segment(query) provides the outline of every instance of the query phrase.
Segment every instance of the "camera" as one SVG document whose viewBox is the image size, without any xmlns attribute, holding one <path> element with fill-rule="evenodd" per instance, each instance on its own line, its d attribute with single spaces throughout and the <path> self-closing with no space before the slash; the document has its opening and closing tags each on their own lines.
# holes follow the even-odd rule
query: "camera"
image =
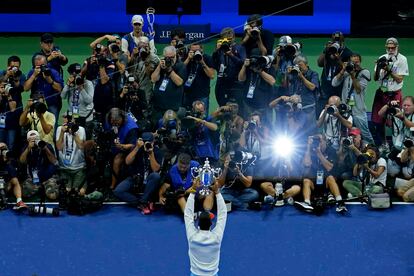
<svg viewBox="0 0 414 276">
<path fill-rule="evenodd" d="M 47 207 L 43 205 L 38 205 L 40 206 L 31 206 L 28 208 L 28 212 L 30 216 L 41 215 L 51 215 L 56 217 L 59 216 L 60 213 L 59 208 L 53 208 Z"/>
<path fill-rule="evenodd" d="M 387 115 L 394 116 L 399 112 L 400 112 L 399 104 L 398 103 L 394 103 L 390 102 L 388 104 Z"/>
<path fill-rule="evenodd" d="M 257 125 L 256 121 L 255 120 L 251 120 L 248 124 L 247 128 L 245 129 L 252 131 L 254 131 L 256 129 Z"/>
<path fill-rule="evenodd" d="M 44 149 L 47 145 L 47 142 L 46 142 L 42 140 L 36 140 L 35 142 L 36 146 L 40 148 L 40 149 Z"/>
<path fill-rule="evenodd" d="M 299 74 L 300 70 L 299 66 L 297 65 L 293 65 L 295 66 L 291 67 L 290 74 L 293 76 L 297 76 Z"/>
<path fill-rule="evenodd" d="M 237 163 L 235 161 L 231 160 L 230 162 L 229 160 L 228 168 L 232 170 L 235 170 L 237 166 Z"/>
<path fill-rule="evenodd" d="M 351 60 L 350 63 L 349 61 L 345 67 L 345 71 L 349 73 L 350 73 L 355 70 L 355 65 Z"/>
<path fill-rule="evenodd" d="M 41 102 L 37 99 L 33 99 L 33 103 L 30 107 L 29 111 L 32 113 L 35 112 L 39 114 L 43 114 L 45 113 L 47 109 L 46 105 L 42 102 Z"/>
<path fill-rule="evenodd" d="M 79 126 L 76 123 L 72 122 L 68 122 L 67 125 L 67 132 L 71 131 L 72 134 L 77 132 L 79 130 Z"/>
<path fill-rule="evenodd" d="M 200 50 L 196 50 L 194 53 L 193 59 L 197 62 L 199 62 L 203 59 L 203 55 L 201 51 Z"/>
<path fill-rule="evenodd" d="M 297 54 L 301 47 L 301 44 L 298 42 L 297 42 L 293 44 L 289 44 L 284 46 L 280 46 L 279 53 L 279 55 L 282 55 L 286 57 L 291 59 L 292 58 Z"/>
<path fill-rule="evenodd" d="M 250 33 L 252 38 L 254 39 L 258 39 L 258 38 L 260 34 L 260 29 L 258 27 L 254 27 L 252 28 Z"/>
<path fill-rule="evenodd" d="M 350 113 L 351 111 L 351 110 L 350 106 L 344 103 L 340 103 L 342 104 L 339 104 L 338 109 L 339 113 L 343 115 L 346 114 Z"/>
<path fill-rule="evenodd" d="M 98 43 L 98 45 L 97 43 L 94 49 L 94 51 L 96 54 L 97 55 L 101 54 L 101 52 L 103 48 L 103 47 L 102 45 Z"/>
<path fill-rule="evenodd" d="M 75 84 L 79 86 L 79 85 L 83 85 L 84 83 L 84 78 L 79 75 L 78 74 L 75 78 Z"/>
<path fill-rule="evenodd" d="M 121 51 L 120 47 L 116 44 L 112 44 L 111 47 L 112 54 L 113 53 L 117 53 Z"/>
<path fill-rule="evenodd" d="M 187 48 L 185 46 L 183 41 L 179 40 L 178 40 L 175 46 L 176 50 L 177 50 L 177 54 L 180 56 L 185 56 L 187 53 Z"/>
<path fill-rule="evenodd" d="M 47 67 L 47 65 L 44 65 L 44 64 L 40 66 L 40 70 L 42 74 L 43 72 L 44 76 L 51 76 L 51 72 L 50 68 Z"/>
<path fill-rule="evenodd" d="M 357 164 L 361 165 L 369 163 L 372 159 L 372 156 L 367 152 L 368 153 L 363 153 L 357 156 L 356 160 L 357 162 Z"/>
<path fill-rule="evenodd" d="M 1 149 L 0 150 L 0 156 L 4 157 L 2 158 L 7 158 L 11 157 L 11 153 L 7 148 L 3 148 Z"/>
<path fill-rule="evenodd" d="M 243 163 L 243 164 L 247 163 L 247 162 L 255 157 L 256 156 L 249 152 L 240 151 L 239 149 L 239 151 L 235 151 L 232 155 L 232 160 L 236 162 L 237 163 Z"/>
<path fill-rule="evenodd" d="M 146 151 L 152 150 L 153 147 L 151 142 L 145 142 L 144 146 Z"/>
<path fill-rule="evenodd" d="M 382 69 L 386 69 L 388 67 L 389 63 L 389 62 L 385 56 L 384 56 L 380 58 L 376 61 L 377 67 L 377 68 Z"/>
<path fill-rule="evenodd" d="M 221 43 L 220 50 L 224 51 L 222 52 L 226 52 L 230 51 L 230 43 L 231 43 L 229 39 L 226 38 L 220 39 L 216 42 Z"/>
<path fill-rule="evenodd" d="M 21 69 L 20 71 L 18 67 L 14 66 L 15 67 L 11 67 L 10 70 L 12 71 L 14 79 L 15 78 L 20 78 L 22 74 L 22 73 Z"/>
<path fill-rule="evenodd" d="M 98 65 L 102 67 L 106 67 L 110 64 L 111 60 L 108 58 L 104 56 L 101 56 L 101 54 L 98 58 Z"/>
<path fill-rule="evenodd" d="M 149 53 L 145 47 L 143 47 L 139 49 L 139 56 L 141 59 L 142 60 L 146 60 L 150 53 Z"/>
<path fill-rule="evenodd" d="M 338 109 L 336 105 L 330 105 L 327 109 L 327 113 L 330 115 L 332 115 L 337 112 L 338 112 Z"/>
<path fill-rule="evenodd" d="M 171 67 L 173 64 L 173 58 L 169 57 L 166 57 L 164 58 L 165 64 L 166 67 Z"/>
<path fill-rule="evenodd" d="M 274 56 L 270 55 L 266 55 L 268 56 L 252 56 L 250 59 L 250 67 L 258 69 L 261 69 L 270 68 L 271 65 L 274 60 Z"/>
<path fill-rule="evenodd" d="M 348 147 L 352 145 L 353 143 L 353 139 L 350 135 L 350 137 L 346 137 L 343 141 L 344 142 L 342 142 L 345 147 Z"/>
<path fill-rule="evenodd" d="M 414 140 L 409 138 L 406 138 L 403 143 L 403 144 L 406 148 L 410 148 L 414 146 Z"/>
<path fill-rule="evenodd" d="M 340 44 L 338 42 L 334 42 L 331 41 L 327 43 L 329 44 L 328 48 L 327 46 L 326 53 L 329 55 L 334 55 L 338 53 L 339 53 L 339 52 L 341 48 Z"/>
</svg>

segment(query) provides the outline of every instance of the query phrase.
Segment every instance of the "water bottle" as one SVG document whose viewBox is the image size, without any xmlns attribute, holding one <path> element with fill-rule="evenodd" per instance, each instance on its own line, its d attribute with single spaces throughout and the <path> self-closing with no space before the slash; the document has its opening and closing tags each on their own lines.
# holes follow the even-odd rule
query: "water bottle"
<svg viewBox="0 0 414 276">
<path fill-rule="evenodd" d="M 280 195 L 283 194 L 283 187 L 282 183 L 276 183 L 276 189 L 275 187 L 276 193 L 276 195 Z"/>
</svg>

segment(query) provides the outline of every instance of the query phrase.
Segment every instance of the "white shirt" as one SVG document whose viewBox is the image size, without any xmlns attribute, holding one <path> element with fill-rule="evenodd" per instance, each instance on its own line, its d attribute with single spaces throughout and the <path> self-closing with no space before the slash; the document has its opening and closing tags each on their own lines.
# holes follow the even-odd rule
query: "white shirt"
<svg viewBox="0 0 414 276">
<path fill-rule="evenodd" d="M 218 273 L 218 269 L 220 257 L 220 249 L 226 223 L 227 215 L 227 209 L 223 198 L 220 193 L 216 195 L 218 212 L 217 213 L 217 223 L 213 230 L 201 230 L 195 227 L 194 220 L 194 199 L 195 195 L 193 193 L 188 197 L 184 213 L 184 217 L 186 229 L 186 233 L 189 247 L 189 251 L 188 251 L 192 273 L 196 275 L 214 275 Z"/>
<path fill-rule="evenodd" d="M 59 164 L 61 168 L 72 170 L 75 170 L 83 168 L 86 166 L 85 158 L 83 149 L 80 149 L 77 145 L 74 139 L 74 136 L 66 132 L 61 134 L 61 130 L 62 126 L 59 126 L 56 132 L 56 142 L 62 134 L 64 135 L 63 142 L 63 149 L 58 151 Z M 79 131 L 78 129 L 77 134 L 82 142 L 86 141 L 86 136 L 85 129 L 79 125 Z M 65 162 L 66 159 L 69 162 Z"/>
<path fill-rule="evenodd" d="M 385 159 L 383 158 L 379 158 L 376 164 L 371 166 L 371 169 L 376 170 L 381 166 L 385 168 L 383 173 L 377 178 L 374 178 L 371 174 L 370 177 L 370 183 L 376 184 L 374 183 L 380 182 L 382 185 L 386 186 L 387 170 L 387 163 Z"/>
<path fill-rule="evenodd" d="M 391 67 L 392 74 L 393 73 L 394 73 L 398 75 L 407 76 L 409 75 L 408 63 L 406 57 L 399 53 L 398 54 L 397 56 L 392 56 L 385 54 L 378 58 L 385 57 L 389 60 L 391 56 L 391 60 L 393 60 L 388 63 Z M 381 68 L 379 80 L 376 82 L 378 82 L 380 86 L 386 86 L 388 91 L 396 91 L 402 89 L 403 85 L 403 81 L 399 83 L 398 83 L 391 77 L 388 78 L 384 80 L 383 79 L 386 73 L 386 71 L 382 69 Z M 375 69 L 376 71 L 376 66 Z"/>
<path fill-rule="evenodd" d="M 339 144 L 341 133 L 341 129 L 342 125 L 338 117 L 336 117 L 332 115 L 326 114 L 325 119 L 322 125 L 324 134 L 325 134 L 327 142 L 328 141 L 329 141 L 334 144 Z M 353 119 L 351 114 L 347 120 L 348 121 L 352 124 L 353 124 Z M 319 117 L 320 119 L 323 115 L 324 111 L 323 109 Z"/>
</svg>

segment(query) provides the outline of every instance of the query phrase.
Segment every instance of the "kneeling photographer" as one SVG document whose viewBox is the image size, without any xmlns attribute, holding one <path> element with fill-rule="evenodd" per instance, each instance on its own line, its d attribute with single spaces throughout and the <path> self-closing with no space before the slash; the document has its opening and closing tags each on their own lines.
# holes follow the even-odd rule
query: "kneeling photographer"
<svg viewBox="0 0 414 276">
<path fill-rule="evenodd" d="M 60 168 L 60 173 L 61 179 L 63 179 L 65 183 L 67 191 L 74 190 L 79 191 L 79 195 L 85 195 L 87 186 L 86 181 L 86 164 L 84 152 L 84 144 L 86 137 L 85 129 L 81 126 L 77 125 L 74 121 L 71 113 L 67 112 L 63 117 L 63 122 L 62 126 L 59 126 L 56 133 L 56 148 L 58 152 L 58 156 Z"/>
<path fill-rule="evenodd" d="M 58 196 L 58 191 L 57 178 L 55 175 L 57 172 L 57 160 L 54 153 L 54 150 L 51 144 L 41 139 L 39 133 L 34 130 L 30 130 L 27 134 L 27 145 L 20 156 L 19 162 L 27 167 L 27 178 L 23 183 L 23 193 L 25 197 L 31 197 L 36 195 L 41 185 L 45 188 L 46 197 L 51 200 L 55 200 Z"/>
<path fill-rule="evenodd" d="M 8 157 L 10 153 L 5 143 L 0 142 L 0 210 L 7 208 L 7 193 L 13 189 L 13 195 L 17 198 L 16 204 L 14 208 L 16 210 L 27 208 L 26 204 L 22 200 L 22 189 L 17 176 L 17 172 L 15 167 L 11 162 Z"/>
<path fill-rule="evenodd" d="M 154 135 L 150 132 L 144 132 L 141 138 L 138 139 L 135 146 L 127 156 L 125 162 L 128 167 L 128 177 L 120 183 L 113 191 L 114 195 L 121 200 L 138 207 L 142 214 L 147 215 L 153 211 L 153 203 L 157 201 L 156 192 L 160 186 L 160 175 L 159 173 L 163 157 L 162 152 L 154 143 Z"/>
<path fill-rule="evenodd" d="M 372 194 L 380 193 L 384 192 L 384 188 L 386 187 L 387 171 L 387 163 L 384 158 L 380 157 L 378 149 L 374 146 L 368 146 L 366 151 L 357 157 L 356 164 L 354 165 L 353 172 L 354 180 L 345 180 L 343 183 L 343 187 L 349 192 L 348 197 L 359 197 L 364 195 L 366 196 Z"/>
<path fill-rule="evenodd" d="M 336 180 L 332 174 L 337 156 L 335 150 L 328 146 L 325 136 L 320 134 L 313 136 L 309 136 L 308 140 L 307 147 L 303 161 L 304 169 L 304 175 L 302 191 L 304 200 L 304 202 L 295 202 L 295 205 L 301 209 L 308 212 L 314 212 L 317 214 L 321 214 L 327 204 L 336 202 L 336 213 L 343 213 L 347 212 L 347 209 L 342 201 L 342 197 Z M 312 204 L 311 202 L 311 195 L 314 191 L 314 199 Z M 329 189 L 330 195 L 326 197 L 327 189 Z M 316 182 L 313 181 L 316 177 Z"/>
<path fill-rule="evenodd" d="M 242 91 L 243 96 L 242 117 L 246 118 L 254 111 L 260 111 L 263 115 L 263 119 L 267 120 L 269 116 L 266 115 L 268 112 L 267 106 L 273 94 L 273 87 L 275 83 L 276 71 L 272 64 L 275 58 L 271 55 L 266 56 L 251 56 L 250 58 L 246 58 L 242 67 L 238 75 L 238 80 L 244 84 Z"/>
<path fill-rule="evenodd" d="M 192 187 L 193 181 L 192 172 L 192 168 L 196 168 L 200 166 L 199 163 L 191 159 L 190 154 L 182 153 L 178 156 L 178 160 L 176 164 L 172 166 L 159 191 L 159 202 L 165 206 L 166 210 L 174 210 L 178 205 L 182 213 L 184 213 L 187 198 L 193 191 Z M 204 210 L 209 212 L 213 207 L 214 201 L 214 194 L 212 193 L 204 197 L 199 196 L 198 201 L 202 206 Z"/>
</svg>

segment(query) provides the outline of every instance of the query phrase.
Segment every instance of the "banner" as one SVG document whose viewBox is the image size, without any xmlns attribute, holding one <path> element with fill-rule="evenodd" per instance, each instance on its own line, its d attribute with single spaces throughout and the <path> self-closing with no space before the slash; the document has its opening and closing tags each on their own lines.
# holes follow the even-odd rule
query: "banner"
<svg viewBox="0 0 414 276">
<path fill-rule="evenodd" d="M 189 43 L 201 40 L 203 40 L 203 44 L 210 35 L 210 24 L 194 25 L 193 24 L 189 25 L 174 25 L 154 24 L 155 32 L 155 37 L 154 39 L 156 43 L 168 44 L 171 40 L 171 32 L 173 29 L 180 28 L 185 31 L 186 38 L 185 43 Z"/>
</svg>

